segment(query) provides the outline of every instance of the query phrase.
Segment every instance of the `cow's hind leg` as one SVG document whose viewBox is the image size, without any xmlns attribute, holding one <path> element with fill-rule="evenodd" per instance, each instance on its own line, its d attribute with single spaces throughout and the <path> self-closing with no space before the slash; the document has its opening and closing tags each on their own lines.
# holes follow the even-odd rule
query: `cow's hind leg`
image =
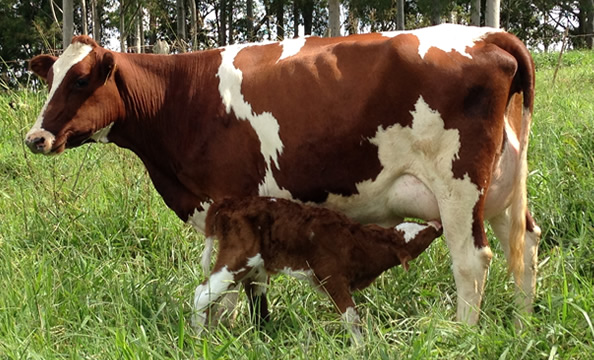
<svg viewBox="0 0 594 360">
<path fill-rule="evenodd" d="M 533 310 L 533 303 L 536 283 L 538 247 L 541 231 L 531 216 L 529 212 L 526 212 L 526 231 L 524 239 L 523 254 L 524 265 L 523 274 L 520 279 L 516 279 L 516 303 L 519 310 L 530 314 Z M 508 209 L 497 216 L 488 220 L 496 236 L 500 241 L 505 255 L 508 262 L 511 262 L 510 242 L 511 220 L 510 209 Z"/>
<path fill-rule="evenodd" d="M 487 272 L 492 258 L 492 253 L 487 241 L 482 217 L 474 210 L 480 206 L 478 202 L 469 201 L 470 195 L 462 193 L 448 198 L 440 203 L 440 213 L 446 241 L 452 260 L 453 272 L 457 290 L 457 320 L 473 325 L 478 322 L 480 309 Z"/>
</svg>

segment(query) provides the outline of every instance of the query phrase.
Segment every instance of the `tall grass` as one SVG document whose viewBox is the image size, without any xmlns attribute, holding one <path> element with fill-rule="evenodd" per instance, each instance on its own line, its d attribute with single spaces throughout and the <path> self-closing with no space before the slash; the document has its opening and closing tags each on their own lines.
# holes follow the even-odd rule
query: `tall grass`
<svg viewBox="0 0 594 360">
<path fill-rule="evenodd" d="M 109 145 L 85 146 L 56 157 L 32 156 L 23 146 L 23 136 L 36 117 L 45 95 L 28 91 L 6 92 L 0 95 L 0 307 L 0 359 L 283 359 L 348 358 L 393 359 L 401 358 L 588 359 L 594 352 L 594 249 L 594 179 L 593 172 L 594 136 L 594 54 L 590 52 L 570 52 L 553 88 L 551 81 L 554 66 L 544 57 L 537 57 L 537 96 L 530 156 L 529 194 L 534 215 L 543 231 L 539 265 L 536 313 L 521 332 L 514 327 L 513 287 L 497 242 L 493 241 L 495 256 L 490 271 L 479 327 L 470 327 L 453 322 L 455 311 L 455 289 L 446 245 L 440 240 L 412 264 L 408 274 L 400 268 L 390 270 L 370 287 L 354 296 L 365 325 L 366 346 L 354 349 L 329 301 L 306 284 L 281 276 L 274 279 L 269 290 L 273 321 L 260 332 L 253 328 L 243 299 L 235 321 L 224 323 L 198 339 L 188 324 L 193 289 L 204 278 L 198 263 L 204 240 L 176 218 L 155 192 L 141 163 L 130 153 Z"/>
</svg>

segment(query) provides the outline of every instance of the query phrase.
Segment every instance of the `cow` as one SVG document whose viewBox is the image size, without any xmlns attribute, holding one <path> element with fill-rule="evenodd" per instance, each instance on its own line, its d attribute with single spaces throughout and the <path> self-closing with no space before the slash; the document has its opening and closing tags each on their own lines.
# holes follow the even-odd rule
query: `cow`
<svg viewBox="0 0 594 360">
<path fill-rule="evenodd" d="M 238 283 L 243 283 L 253 317 L 260 322 L 269 320 L 269 313 L 265 295 L 268 276 L 280 272 L 310 281 L 331 298 L 345 323 L 355 344 L 362 344 L 361 325 L 351 291 L 360 290 L 368 286 L 385 270 L 401 264 L 408 270 L 408 261 L 415 259 L 442 233 L 442 225 L 435 221 L 427 223 L 403 222 L 394 228 L 386 229 L 374 224 L 362 225 L 337 212 L 321 207 L 302 205 L 289 200 L 266 197 L 228 198 L 209 207 L 205 222 L 205 236 L 219 241 L 219 251 L 210 278 L 196 288 L 193 324 L 199 334 L 208 320 L 208 309 Z"/>
<path fill-rule="evenodd" d="M 524 44 L 514 36 L 498 29 L 446 24 L 412 31 L 362 34 L 330 38 L 308 37 L 256 44 L 244 44 L 177 55 L 127 54 L 105 50 L 87 36 L 76 36 L 60 58 L 41 54 L 30 61 L 30 69 L 49 83 L 49 94 L 33 127 L 26 135 L 25 142 L 34 153 L 57 154 L 88 142 L 110 142 L 132 151 L 143 161 L 157 191 L 178 217 L 203 232 L 206 211 L 211 203 L 227 197 L 272 196 L 330 208 L 358 221 L 391 227 L 408 217 L 441 222 L 450 255 L 457 292 L 457 320 L 477 324 L 486 276 L 492 257 L 484 222 L 488 221 L 499 240 L 516 283 L 518 308 L 530 314 L 535 290 L 537 253 L 540 231 L 527 208 L 527 152 L 534 99 L 534 63 Z"/>
</svg>

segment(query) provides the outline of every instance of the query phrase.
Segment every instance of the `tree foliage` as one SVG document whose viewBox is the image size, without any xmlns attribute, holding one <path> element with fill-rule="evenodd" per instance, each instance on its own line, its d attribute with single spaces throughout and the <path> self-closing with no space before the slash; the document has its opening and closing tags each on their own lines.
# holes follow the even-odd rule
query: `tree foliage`
<svg viewBox="0 0 594 360">
<path fill-rule="evenodd" d="M 139 43 L 142 52 L 150 52 L 157 40 L 168 41 L 174 53 L 249 41 L 271 40 L 294 37 L 298 34 L 328 36 L 328 0 L 74 0 L 74 33 L 81 34 L 85 23 L 98 43 L 119 51 L 118 43 L 127 48 Z M 3 85 L 13 82 L 23 71 L 26 60 L 41 52 L 50 52 L 61 48 L 61 1 L 35 0 L 0 0 L 0 71 Z M 531 47 L 548 50 L 561 41 L 564 30 L 568 30 L 570 47 L 592 47 L 592 36 L 585 36 L 593 33 L 594 0 L 501 0 L 501 26 L 519 37 Z M 398 17 L 397 0 L 341 0 L 342 14 L 342 33 L 396 30 Z M 411 29 L 444 22 L 470 24 L 472 9 L 477 0 L 404 0 L 405 29 Z M 481 0 L 481 22 L 484 26 L 486 2 L 491 0 Z M 82 1 L 86 2 L 87 12 L 82 12 Z M 191 16 L 194 5 L 197 11 Z M 11 68 L 17 71 L 6 73 Z"/>
</svg>

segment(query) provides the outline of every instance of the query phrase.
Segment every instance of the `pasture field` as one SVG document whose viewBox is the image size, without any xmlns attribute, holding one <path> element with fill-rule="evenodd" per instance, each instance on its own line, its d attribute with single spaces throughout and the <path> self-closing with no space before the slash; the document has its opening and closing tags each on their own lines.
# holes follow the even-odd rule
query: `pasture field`
<svg viewBox="0 0 594 360">
<path fill-rule="evenodd" d="M 532 211 L 543 231 L 539 257 L 536 314 L 526 320 L 522 332 L 514 327 L 513 287 L 497 240 L 492 241 L 494 253 L 479 326 L 471 327 L 455 323 L 455 288 L 445 241 L 437 240 L 428 251 L 412 263 L 408 274 L 400 267 L 388 271 L 369 288 L 354 295 L 365 326 L 366 345 L 354 349 L 329 300 L 297 280 L 281 276 L 274 278 L 269 291 L 273 321 L 262 331 L 253 330 L 244 295 L 234 324 L 221 325 L 202 338 L 196 337 L 189 323 L 194 288 L 204 279 L 198 263 L 204 240 L 176 218 L 155 192 L 141 163 L 130 153 L 111 145 L 84 146 L 55 157 L 33 156 L 23 145 L 24 134 L 34 122 L 47 92 L 7 91 L 0 92 L 0 359 L 400 359 L 589 359 L 594 353 L 594 52 L 571 52 L 566 54 L 554 87 L 551 82 L 557 55 L 538 55 L 536 107 L 531 140 L 529 190 Z"/>
</svg>

